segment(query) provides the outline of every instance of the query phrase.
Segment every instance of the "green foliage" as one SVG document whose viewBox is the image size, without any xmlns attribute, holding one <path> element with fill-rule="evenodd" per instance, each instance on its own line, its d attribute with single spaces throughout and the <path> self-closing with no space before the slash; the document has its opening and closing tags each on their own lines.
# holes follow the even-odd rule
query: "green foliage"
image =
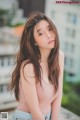
<svg viewBox="0 0 80 120">
<path fill-rule="evenodd" d="M 10 24 L 7 25 L 10 27 L 16 27 L 24 24 L 22 23 L 18 23 L 14 25 Z"/>
<path fill-rule="evenodd" d="M 76 114 L 80 116 L 80 82 L 76 83 L 68 82 L 65 80 L 64 79 L 63 88 L 63 94 L 64 92 L 62 100 L 62 106 L 66 108 Z"/>
<path fill-rule="evenodd" d="M 0 16 L 8 13 L 8 10 L 6 10 L 0 9 Z"/>
<path fill-rule="evenodd" d="M 62 104 L 63 106 L 67 106 L 68 103 L 69 105 L 69 100 L 68 95 L 64 95 L 62 99 Z"/>
</svg>

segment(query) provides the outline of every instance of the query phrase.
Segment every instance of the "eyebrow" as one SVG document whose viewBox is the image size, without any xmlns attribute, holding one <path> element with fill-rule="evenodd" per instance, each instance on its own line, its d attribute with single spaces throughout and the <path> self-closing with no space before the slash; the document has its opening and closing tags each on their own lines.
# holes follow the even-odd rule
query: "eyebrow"
<svg viewBox="0 0 80 120">
<path fill-rule="evenodd" d="M 38 32 L 43 29 L 38 29 L 37 32 Z M 47 26 L 45 27 L 52 27 L 49 25 Z"/>
</svg>

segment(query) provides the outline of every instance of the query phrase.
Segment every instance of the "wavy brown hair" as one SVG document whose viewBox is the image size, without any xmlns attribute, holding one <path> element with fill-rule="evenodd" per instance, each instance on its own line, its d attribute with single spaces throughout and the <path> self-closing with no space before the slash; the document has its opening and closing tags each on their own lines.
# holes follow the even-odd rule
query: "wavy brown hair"
<svg viewBox="0 0 80 120">
<path fill-rule="evenodd" d="M 51 20 L 47 16 L 40 12 L 32 12 L 34 13 L 30 14 L 25 24 L 24 30 L 23 31 L 22 36 L 20 40 L 20 45 L 19 50 L 17 54 L 16 60 L 16 64 L 14 70 L 12 74 L 12 79 L 9 85 L 9 90 L 14 91 L 16 99 L 17 100 L 19 100 L 19 88 L 20 72 L 20 68 L 22 63 L 26 60 L 25 64 L 24 65 L 24 66 L 29 63 L 32 63 L 34 68 L 36 79 L 38 79 L 41 83 L 41 67 L 39 63 L 39 61 L 41 58 L 41 56 L 38 46 L 35 46 L 35 42 L 33 34 L 34 26 L 42 20 L 46 20 L 50 25 L 52 28 L 53 32 L 54 32 L 56 37 L 55 40 L 55 46 L 51 51 L 50 53 L 47 61 L 48 65 L 48 77 L 51 83 L 54 84 L 56 92 L 58 88 L 58 84 L 59 70 L 59 39 L 57 30 L 55 26 Z"/>
</svg>

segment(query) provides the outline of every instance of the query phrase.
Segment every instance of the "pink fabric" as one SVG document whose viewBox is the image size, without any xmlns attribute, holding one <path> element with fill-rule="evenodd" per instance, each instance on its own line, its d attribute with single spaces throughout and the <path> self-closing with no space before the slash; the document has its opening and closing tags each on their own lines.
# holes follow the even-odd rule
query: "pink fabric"
<svg viewBox="0 0 80 120">
<path fill-rule="evenodd" d="M 50 111 L 51 107 L 51 105 L 50 107 L 51 103 L 56 96 L 54 86 L 50 84 L 49 85 L 46 81 L 42 80 L 41 81 L 42 85 L 41 87 L 40 83 L 41 82 L 37 83 L 36 88 L 39 102 L 41 111 L 44 113 L 42 114 L 48 113 Z M 17 109 L 22 110 L 28 112 L 30 112 L 26 101 L 25 102 L 25 97 L 23 92 L 22 89 L 21 82 L 19 85 L 20 92 L 19 103 L 19 105 L 18 103 Z M 26 94 L 27 96 L 27 91 Z"/>
</svg>

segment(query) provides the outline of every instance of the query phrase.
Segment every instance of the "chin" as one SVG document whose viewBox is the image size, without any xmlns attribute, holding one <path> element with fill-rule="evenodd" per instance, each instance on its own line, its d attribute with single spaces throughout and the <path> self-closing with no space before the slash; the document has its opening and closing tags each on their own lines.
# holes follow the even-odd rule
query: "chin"
<svg viewBox="0 0 80 120">
<path fill-rule="evenodd" d="M 50 48 L 53 49 L 54 49 L 54 47 Z"/>
<path fill-rule="evenodd" d="M 54 47 L 49 47 L 46 49 L 54 49 Z"/>
<path fill-rule="evenodd" d="M 52 49 L 55 47 L 53 46 L 48 47 Z"/>
</svg>

